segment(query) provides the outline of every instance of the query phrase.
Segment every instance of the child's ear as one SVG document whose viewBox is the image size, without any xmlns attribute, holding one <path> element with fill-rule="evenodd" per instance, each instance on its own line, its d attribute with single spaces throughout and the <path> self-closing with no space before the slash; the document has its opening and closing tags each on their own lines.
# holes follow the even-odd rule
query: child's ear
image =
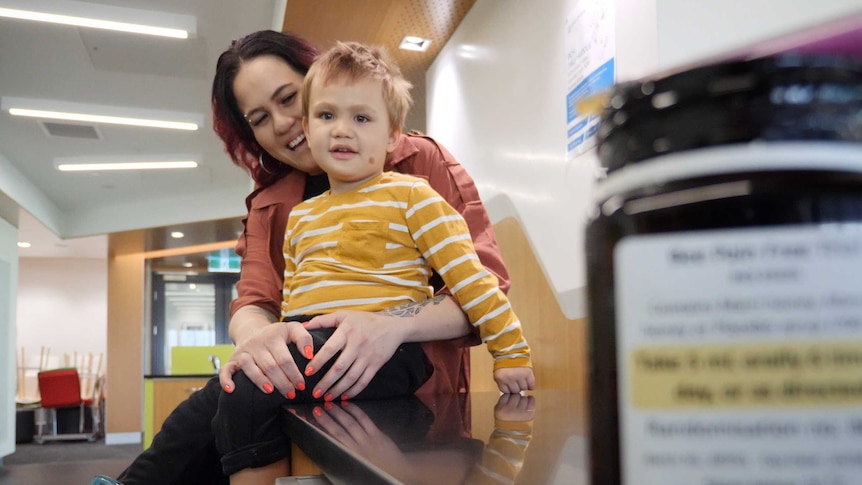
<svg viewBox="0 0 862 485">
<path fill-rule="evenodd" d="M 387 145 L 387 153 L 392 153 L 398 145 L 402 131 L 400 127 L 391 130 L 389 139 Z"/>
</svg>

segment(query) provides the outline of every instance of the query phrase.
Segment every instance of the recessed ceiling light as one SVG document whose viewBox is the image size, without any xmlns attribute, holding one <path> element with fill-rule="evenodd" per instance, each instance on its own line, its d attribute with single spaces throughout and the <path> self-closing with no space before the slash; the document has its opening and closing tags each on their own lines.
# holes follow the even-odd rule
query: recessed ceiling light
<svg viewBox="0 0 862 485">
<path fill-rule="evenodd" d="M 183 39 L 188 38 L 196 32 L 196 19 L 192 16 L 145 10 L 65 0 L 41 0 L 37 3 L 30 0 L 3 0 L 3 6 L 0 10 L 0 17 L 28 20 L 90 28 Z"/>
<path fill-rule="evenodd" d="M 21 241 L 17 243 L 17 246 L 20 248 L 29 248 L 32 246 L 31 243 L 23 241 Z"/>
<path fill-rule="evenodd" d="M 189 262 L 185 262 L 181 265 L 184 267 L 188 268 L 193 266 L 193 263 Z M 195 284 L 191 284 L 189 285 L 190 289 L 195 289 L 196 287 L 196 285 Z"/>
<path fill-rule="evenodd" d="M 14 116 L 31 117 L 41 119 L 50 119 L 133 126 L 195 131 L 203 124 L 203 116 L 197 113 L 166 111 L 90 104 L 40 99 L 7 97 L 3 96 L 0 100 L 0 107 Z"/>
<path fill-rule="evenodd" d="M 131 170 L 154 170 L 171 169 L 196 168 L 199 164 L 194 161 L 160 161 L 156 162 L 129 162 L 107 163 L 57 164 L 57 170 L 69 172 L 78 171 L 108 171 Z"/>
<path fill-rule="evenodd" d="M 177 239 L 182 238 L 184 237 L 184 233 L 177 231 L 171 232 L 171 237 Z"/>
<path fill-rule="evenodd" d="M 432 40 L 414 36 L 405 36 L 402 40 L 399 46 L 400 49 L 424 52 L 429 46 Z"/>
</svg>

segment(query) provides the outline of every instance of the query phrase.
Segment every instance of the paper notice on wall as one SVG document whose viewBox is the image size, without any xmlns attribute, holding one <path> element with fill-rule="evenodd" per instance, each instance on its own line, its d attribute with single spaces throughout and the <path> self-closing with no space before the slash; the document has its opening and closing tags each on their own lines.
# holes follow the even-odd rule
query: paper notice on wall
<svg viewBox="0 0 862 485">
<path fill-rule="evenodd" d="M 579 0 L 573 10 L 566 18 L 567 92 L 566 101 L 567 123 L 567 159 L 569 160 L 593 147 L 599 122 L 599 113 L 578 113 L 577 106 L 579 101 L 607 90 L 613 85 L 615 78 L 614 56 L 615 52 L 614 41 L 615 32 L 613 2 L 608 0 Z"/>
</svg>

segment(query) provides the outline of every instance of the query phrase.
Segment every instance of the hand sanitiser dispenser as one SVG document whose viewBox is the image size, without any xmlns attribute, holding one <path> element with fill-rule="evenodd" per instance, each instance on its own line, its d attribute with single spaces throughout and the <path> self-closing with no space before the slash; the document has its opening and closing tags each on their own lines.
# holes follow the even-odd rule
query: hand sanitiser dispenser
<svg viewBox="0 0 862 485">
<path fill-rule="evenodd" d="M 853 485 L 862 481 L 862 144 L 862 61 L 826 56 L 784 55 L 706 65 L 660 77 L 615 86 L 602 113 L 597 154 L 608 175 L 596 186 L 596 214 L 586 229 L 590 357 L 590 454 L 592 483 L 632 485 Z"/>
</svg>

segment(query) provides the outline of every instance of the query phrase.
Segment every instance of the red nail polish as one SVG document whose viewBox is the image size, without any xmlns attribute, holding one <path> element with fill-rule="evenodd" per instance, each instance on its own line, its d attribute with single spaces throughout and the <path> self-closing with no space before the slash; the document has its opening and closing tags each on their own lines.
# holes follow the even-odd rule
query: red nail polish
<svg viewBox="0 0 862 485">
<path fill-rule="evenodd" d="M 233 392 L 233 390 L 231 386 L 229 385 L 224 385 L 223 388 L 225 392 L 229 394 Z"/>
<path fill-rule="evenodd" d="M 328 402 L 333 400 L 334 396 L 330 393 L 331 394 L 327 394 L 324 398 L 324 400 Z"/>
<path fill-rule="evenodd" d="M 287 399 L 295 399 L 296 395 L 295 391 L 291 390 L 285 395 L 289 398 Z"/>
<path fill-rule="evenodd" d="M 316 389 L 313 393 L 313 396 L 315 399 L 320 398 L 323 393 L 320 389 Z"/>
<path fill-rule="evenodd" d="M 263 389 L 265 393 L 270 394 L 274 391 L 274 387 L 270 383 L 266 383 L 265 385 L 264 383 Z"/>
<path fill-rule="evenodd" d="M 323 412 L 321 408 L 319 407 L 315 407 L 314 406 L 313 411 L 314 416 L 319 417 L 323 415 Z"/>
<path fill-rule="evenodd" d="M 307 367 L 305 371 L 305 375 L 307 376 L 311 376 L 314 372 L 314 368 L 312 367 Z"/>
<path fill-rule="evenodd" d="M 328 410 L 329 410 L 333 409 L 334 405 L 330 402 L 326 402 L 324 405 L 324 407 Z"/>
<path fill-rule="evenodd" d="M 306 387 L 304 382 L 299 382 L 296 384 L 296 388 L 301 391 L 303 391 L 307 388 Z"/>
<path fill-rule="evenodd" d="M 308 345 L 304 347 L 305 357 L 309 360 L 313 358 L 313 350 L 312 346 Z"/>
<path fill-rule="evenodd" d="M 347 401 L 349 398 L 349 396 L 347 395 L 342 395 L 341 398 L 342 401 Z"/>
</svg>

